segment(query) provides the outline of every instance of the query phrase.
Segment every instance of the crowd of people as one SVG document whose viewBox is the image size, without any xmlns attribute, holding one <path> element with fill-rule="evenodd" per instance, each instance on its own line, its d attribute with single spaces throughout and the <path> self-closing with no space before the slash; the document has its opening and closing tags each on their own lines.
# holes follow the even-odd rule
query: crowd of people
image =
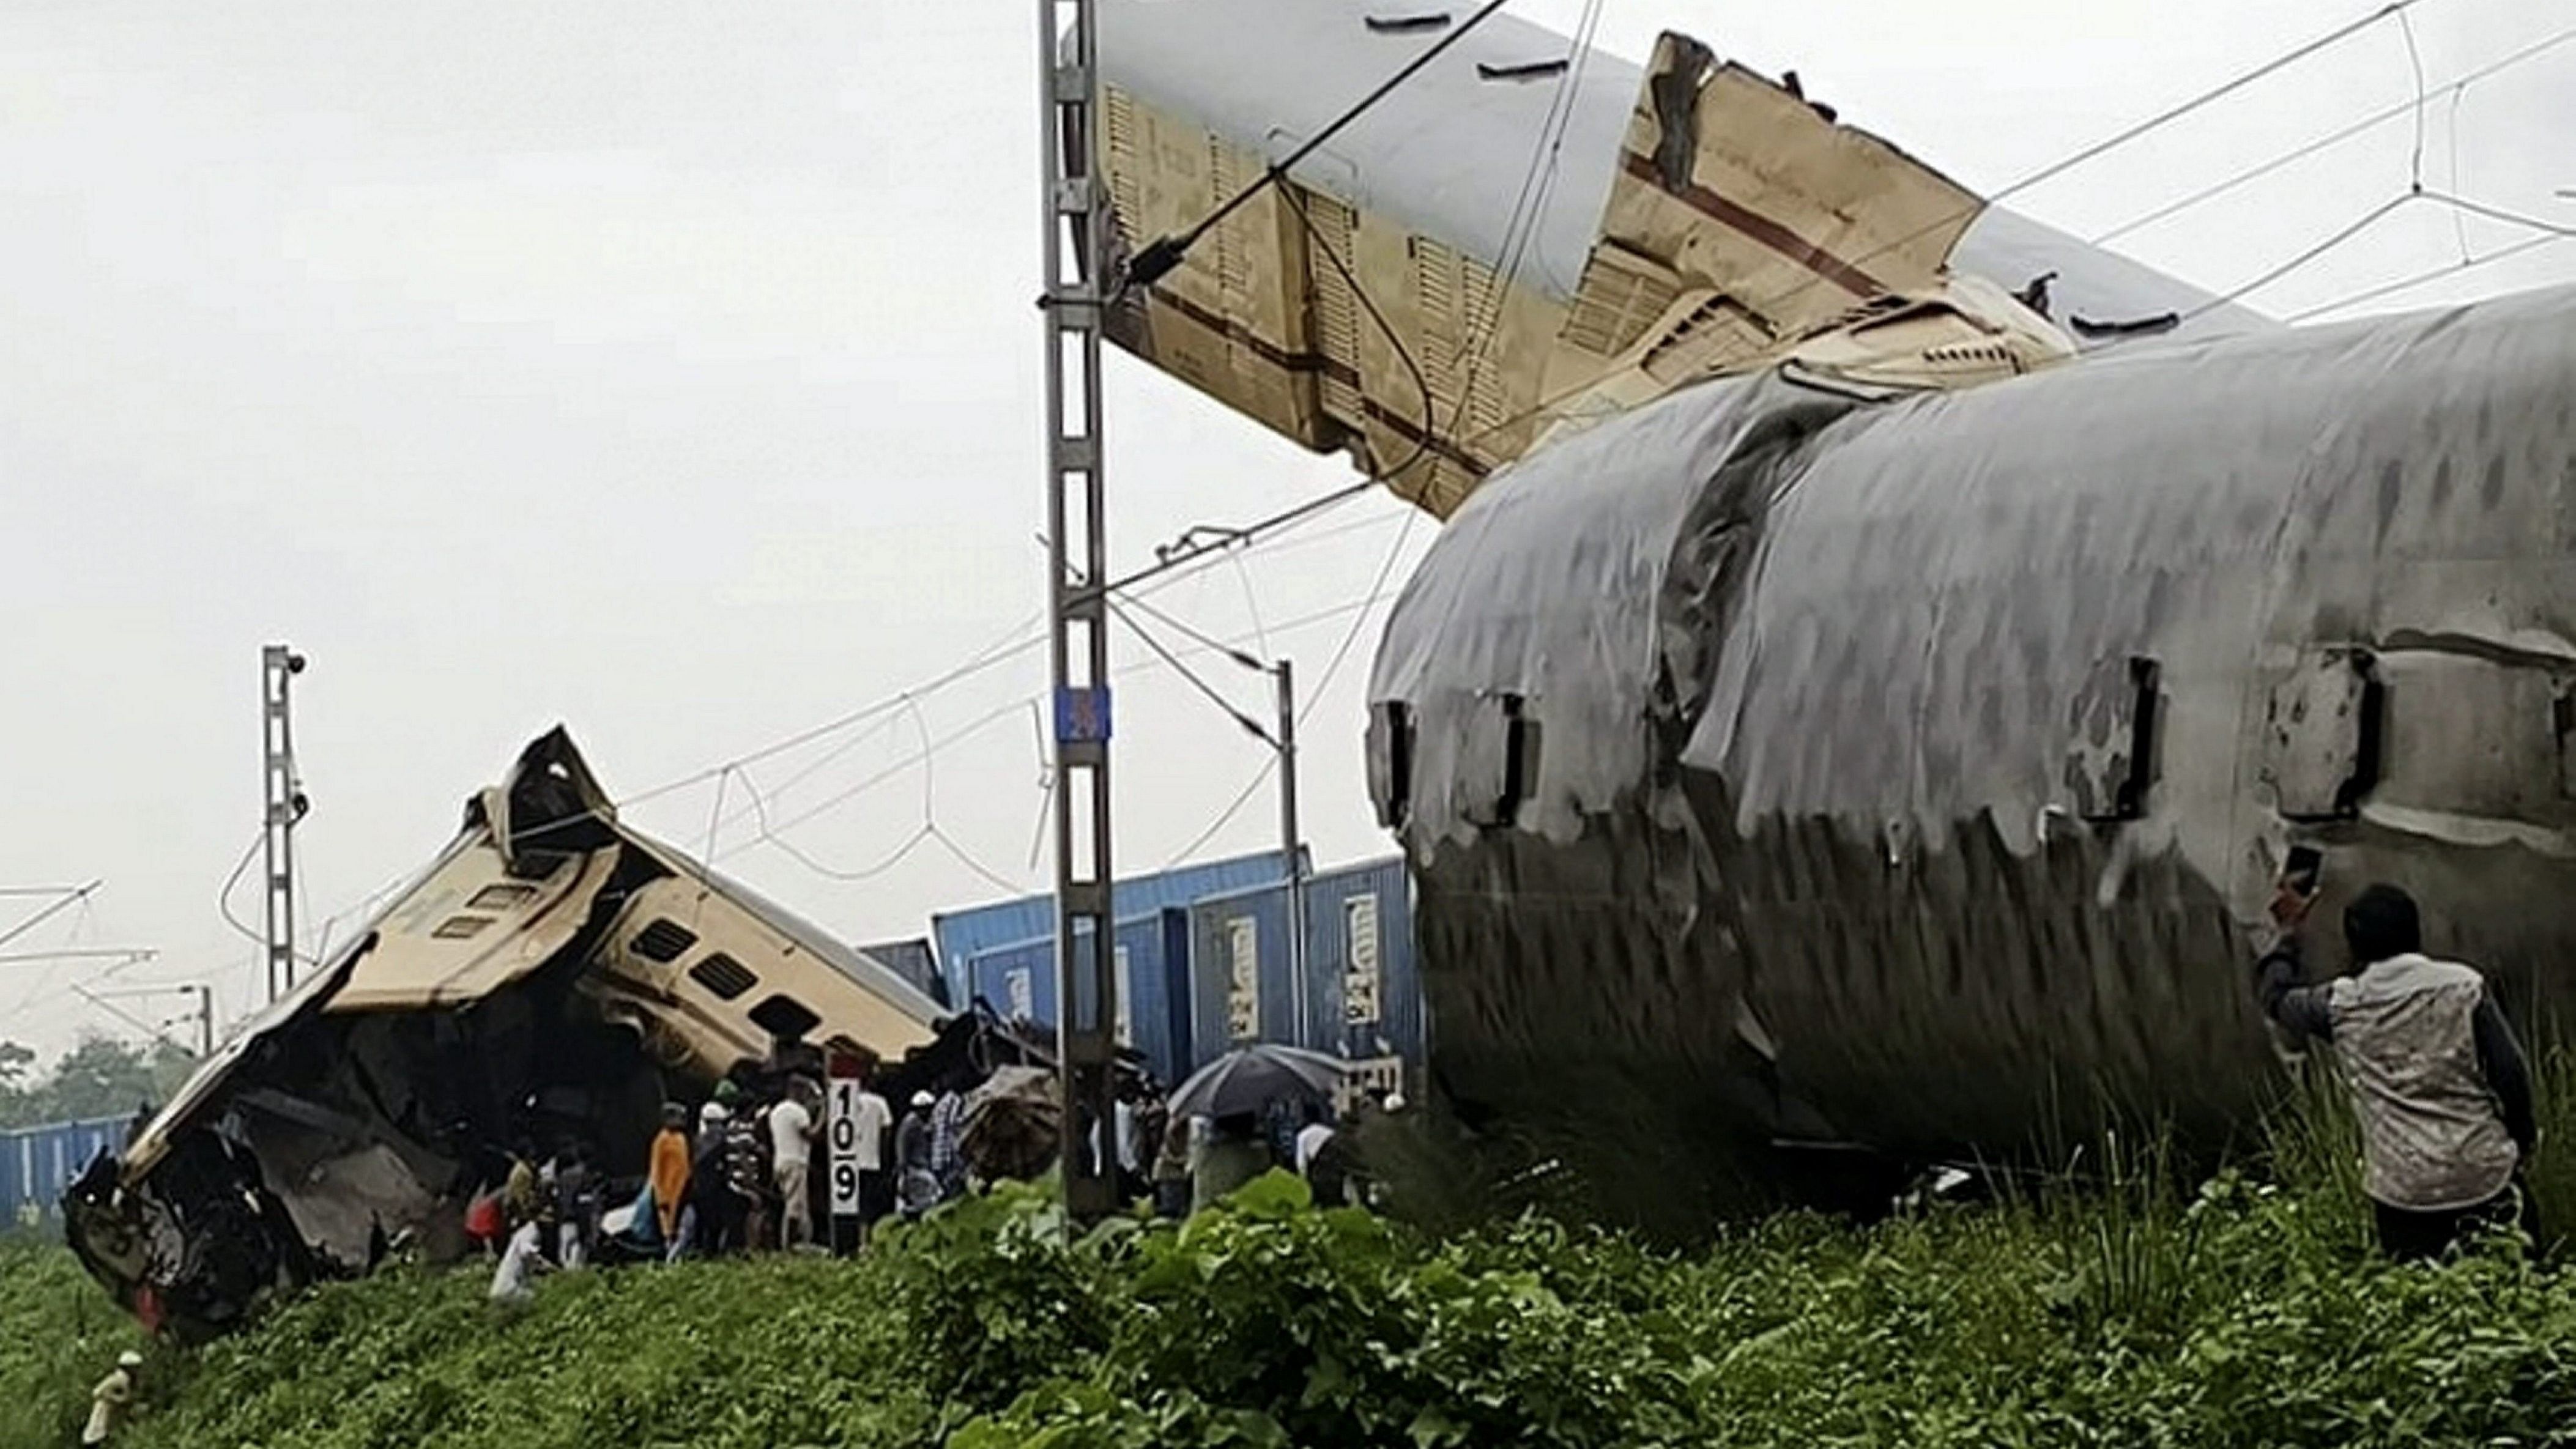
<svg viewBox="0 0 2576 1449">
<path fill-rule="evenodd" d="M 543 1158 L 524 1140 L 513 1149 L 502 1184 L 477 1198 L 467 1212 L 466 1233 L 498 1258 L 490 1296 L 504 1306 L 528 1302 L 539 1276 L 597 1261 L 661 1261 L 828 1248 L 816 1224 L 828 1221 L 829 1191 L 817 1167 L 824 1128 L 821 1083 L 803 1074 L 743 1074 L 720 1081 L 703 1104 L 667 1103 L 643 1161 L 641 1185 L 632 1195 L 612 1191 L 611 1179 L 583 1144 L 570 1141 Z M 901 1118 L 864 1077 L 852 1113 L 860 1241 L 889 1214 L 917 1215 L 965 1189 L 967 1175 L 959 1146 L 964 1097 L 957 1091 L 913 1093 Z"/>
<path fill-rule="evenodd" d="M 490 1298 L 508 1308 L 529 1302 L 541 1276 L 598 1262 L 669 1262 L 779 1251 L 858 1250 L 887 1216 L 915 1217 L 966 1191 L 979 1175 L 967 1152 L 965 1084 L 911 1093 L 900 1112 L 863 1076 L 850 1115 L 858 1207 L 856 1241 L 831 1242 L 823 1084 L 804 1073 L 744 1071 L 720 1081 L 702 1104 L 665 1103 L 658 1129 L 641 1159 L 617 1173 L 577 1141 L 542 1155 L 525 1139 L 511 1150 L 501 1181 L 469 1206 L 465 1231 L 496 1260 Z M 1177 1218 L 1202 1209 L 1277 1166 L 1307 1178 L 1319 1203 L 1367 1205 L 1375 1199 L 1355 1143 L 1360 1128 L 1403 1105 L 1401 1097 L 1374 1091 L 1342 1122 L 1321 1101 L 1289 1097 L 1264 1110 L 1209 1117 L 1175 1115 L 1152 1083 L 1138 1081 L 1122 1098 L 1114 1125 L 1115 1159 L 1125 1197 Z"/>
</svg>

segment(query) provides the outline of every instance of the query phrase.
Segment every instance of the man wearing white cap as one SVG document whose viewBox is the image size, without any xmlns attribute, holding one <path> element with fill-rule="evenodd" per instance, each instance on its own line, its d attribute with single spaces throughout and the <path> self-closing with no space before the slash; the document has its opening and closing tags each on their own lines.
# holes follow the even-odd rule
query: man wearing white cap
<svg viewBox="0 0 2576 1449">
<path fill-rule="evenodd" d="M 106 1445 L 127 1413 L 135 1391 L 134 1372 L 142 1366 L 144 1361 L 140 1353 L 128 1350 L 119 1354 L 116 1367 L 94 1387 L 92 1410 L 80 1440 L 82 1446 Z"/>
</svg>

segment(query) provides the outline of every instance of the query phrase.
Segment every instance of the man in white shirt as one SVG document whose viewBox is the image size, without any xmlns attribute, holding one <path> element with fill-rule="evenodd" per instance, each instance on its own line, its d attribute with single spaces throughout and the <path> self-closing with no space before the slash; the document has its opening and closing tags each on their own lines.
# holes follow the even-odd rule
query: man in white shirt
<svg viewBox="0 0 2576 1449">
<path fill-rule="evenodd" d="M 815 1131 L 813 1114 L 804 1101 L 800 1083 L 768 1111 L 768 1124 L 772 1143 L 774 1180 L 783 1199 L 781 1245 L 789 1250 L 808 1246 L 813 1239 L 809 1177 Z"/>
<path fill-rule="evenodd" d="M 893 1198 L 891 1175 L 886 1169 L 884 1143 L 893 1121 L 890 1106 L 870 1082 L 862 1087 L 856 1101 L 853 1122 L 856 1142 L 855 1157 L 859 1172 L 862 1243 L 875 1222 L 892 1210 Z"/>
</svg>

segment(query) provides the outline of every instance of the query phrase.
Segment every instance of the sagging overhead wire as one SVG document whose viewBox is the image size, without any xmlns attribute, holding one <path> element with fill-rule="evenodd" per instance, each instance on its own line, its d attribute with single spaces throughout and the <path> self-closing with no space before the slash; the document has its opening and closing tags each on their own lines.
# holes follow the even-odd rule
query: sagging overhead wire
<svg viewBox="0 0 2576 1449">
<path fill-rule="evenodd" d="M 2271 286 L 2327 256 L 2395 212 L 2412 204 L 2429 203 L 2546 234 L 2551 240 L 2576 236 L 2576 227 L 2570 227 L 2446 193 L 2421 188 L 2420 184 L 2385 200 L 2323 240 L 2225 294 L 2212 299 L 2184 315 L 2190 319 L 2235 302 L 2252 293 Z"/>
<path fill-rule="evenodd" d="M 1045 695 L 1041 693 L 1014 698 L 926 742 L 920 750 L 892 762 L 851 785 L 787 817 L 768 821 L 761 837 L 720 850 L 718 855 L 728 858 L 797 829 L 896 778 L 931 755 L 940 753 L 1016 714 L 1043 706 Z M 1285 633 L 1357 613 L 1364 615 L 1374 601 L 1362 600 L 1330 607 L 1274 624 L 1273 631 Z M 1113 671 L 1113 678 L 1127 678 L 1163 668 L 1159 661 L 1130 664 Z M 814 869 L 836 878 L 849 873 L 816 863 Z M 917 848 L 919 841 L 910 840 L 905 848 Z M 756 795 L 765 807 L 773 803 Z M 1053 782 L 1045 782 L 1040 790 L 1051 788 Z"/>
<path fill-rule="evenodd" d="M 1419 510 L 1407 510 L 1404 526 L 1391 546 L 1367 595 L 1357 605 L 1351 628 L 1345 632 L 1325 668 L 1297 714 L 1297 722 L 1302 728 L 1320 708 L 1370 615 L 1383 597 Z M 1242 812 L 1276 771 L 1278 759 L 1275 753 L 1262 763 L 1246 786 L 1207 826 L 1165 862 L 1166 869 L 1176 866 L 1207 844 Z"/>
<path fill-rule="evenodd" d="M 2383 109 L 2163 205 L 2090 238 L 2092 244 L 2103 245 L 2201 205 L 2281 169 L 2416 111 L 2418 102 L 2411 99 Z M 2575 39 L 2576 27 L 2567 28 L 2533 43 L 2489 64 L 2455 78 L 2436 89 L 2448 90 L 2456 98 L 2473 84 L 2526 63 Z"/>
</svg>

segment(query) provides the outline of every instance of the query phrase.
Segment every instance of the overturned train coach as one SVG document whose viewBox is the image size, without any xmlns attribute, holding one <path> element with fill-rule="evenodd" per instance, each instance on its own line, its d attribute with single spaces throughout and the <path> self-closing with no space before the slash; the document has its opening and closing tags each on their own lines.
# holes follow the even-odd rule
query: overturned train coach
<svg viewBox="0 0 2576 1449">
<path fill-rule="evenodd" d="M 1670 1149 L 1593 1153 L 1594 1182 L 1626 1206 L 1686 1212 L 1747 1158 L 1792 1181 L 1800 1163 L 2018 1153 L 2140 1114 L 2203 1144 L 2243 1128 L 2277 1070 L 2247 979 L 2264 905 L 2294 844 L 2323 849 L 2323 922 L 2363 883 L 2394 880 L 2420 898 L 2432 947 L 2479 964 L 2524 1026 L 2576 1002 L 2576 291 L 2554 290 L 2419 315 L 2116 354 L 1970 390 L 1873 401 L 1778 370 L 1708 381 L 1539 447 L 1476 490 L 1437 540 L 1391 616 L 1371 681 L 1371 792 L 1415 868 L 1421 972 L 1441 1032 L 1434 1074 L 1469 1119 L 1535 1127 L 1582 1115 L 1561 1143 Z"/>
<path fill-rule="evenodd" d="M 461 1249 L 463 1206 L 513 1140 L 585 1142 L 603 1163 L 643 1163 L 665 1098 L 696 1096 L 747 1059 L 771 1061 L 783 1042 L 857 1050 L 893 1063 L 940 1050 L 939 1005 L 896 972 L 688 857 L 624 825 L 561 729 L 530 744 L 504 784 L 472 799 L 457 837 L 358 937 L 231 1040 L 115 1158 L 104 1158 L 75 1184 L 64 1202 L 68 1238 L 89 1270 L 145 1322 L 194 1336 L 234 1323 L 270 1289 L 369 1265 L 388 1239 L 411 1235 L 433 1256 Z"/>
</svg>

